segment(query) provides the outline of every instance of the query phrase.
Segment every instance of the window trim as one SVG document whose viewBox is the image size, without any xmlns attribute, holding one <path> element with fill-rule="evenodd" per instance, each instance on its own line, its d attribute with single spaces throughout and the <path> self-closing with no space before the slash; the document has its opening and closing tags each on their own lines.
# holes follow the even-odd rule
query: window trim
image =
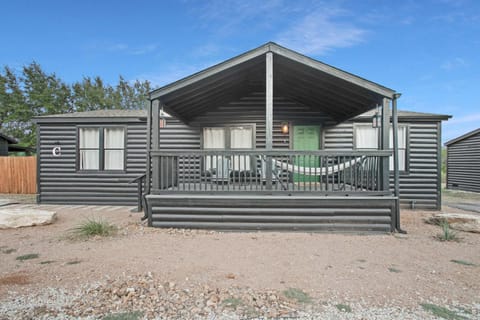
<svg viewBox="0 0 480 320">
<path fill-rule="evenodd" d="M 407 123 L 399 123 L 398 128 L 404 127 L 405 129 L 405 166 L 404 170 L 399 170 L 399 173 L 403 175 L 408 175 L 410 172 L 410 143 L 409 145 L 410 137 L 410 125 Z M 355 150 L 363 150 L 363 148 L 357 148 L 356 145 L 356 128 L 362 126 L 371 127 L 371 124 L 363 123 L 354 123 L 353 127 L 352 140 L 352 149 Z M 391 169 L 389 173 L 393 173 L 393 169 Z M 381 127 L 376 129 L 381 130 Z M 376 143 L 379 144 L 379 141 Z M 392 146 L 392 150 L 393 152 L 393 148 Z"/>
<path fill-rule="evenodd" d="M 126 173 L 127 159 L 127 125 L 113 125 L 76 125 L 76 172 L 83 174 L 108 173 Z M 114 170 L 110 169 L 108 170 L 104 170 L 105 162 L 104 134 L 106 128 L 119 128 L 123 129 L 124 133 L 123 162 L 123 169 Z M 79 133 L 81 128 L 95 128 L 99 130 L 99 169 L 80 169 L 80 135 Z M 121 150 L 119 149 L 108 149 L 111 150 Z"/>
<path fill-rule="evenodd" d="M 217 150 L 248 150 L 246 149 L 231 149 L 231 128 L 234 127 L 247 127 L 247 126 L 252 128 L 252 150 L 256 149 L 256 123 L 239 123 L 237 124 L 218 124 L 205 126 L 201 128 L 201 135 L 200 148 L 205 151 L 204 146 L 204 128 L 223 128 L 225 133 L 225 140 L 226 146 L 222 149 Z"/>
</svg>

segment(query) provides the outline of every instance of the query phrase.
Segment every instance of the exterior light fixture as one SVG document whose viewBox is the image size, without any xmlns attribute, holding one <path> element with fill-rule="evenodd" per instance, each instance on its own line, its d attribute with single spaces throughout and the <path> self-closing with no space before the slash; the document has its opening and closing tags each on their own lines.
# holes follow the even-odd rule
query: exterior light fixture
<svg viewBox="0 0 480 320">
<path fill-rule="evenodd" d="M 287 122 L 282 122 L 281 125 L 281 132 L 284 134 L 288 134 L 289 132 L 289 123 Z"/>
</svg>

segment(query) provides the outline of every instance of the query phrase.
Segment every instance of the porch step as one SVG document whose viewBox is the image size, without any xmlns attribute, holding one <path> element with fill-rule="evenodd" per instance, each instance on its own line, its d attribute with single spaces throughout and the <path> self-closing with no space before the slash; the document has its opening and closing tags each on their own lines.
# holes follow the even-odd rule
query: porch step
<svg viewBox="0 0 480 320">
<path fill-rule="evenodd" d="M 383 196 L 361 197 L 330 197 L 262 195 L 231 195 L 162 194 L 147 196 L 147 209 L 150 215 L 149 224 L 154 227 L 171 228 L 191 228 L 233 230 L 275 230 L 341 232 L 390 232 L 392 228 L 392 217 L 394 201 L 394 197 Z"/>
</svg>

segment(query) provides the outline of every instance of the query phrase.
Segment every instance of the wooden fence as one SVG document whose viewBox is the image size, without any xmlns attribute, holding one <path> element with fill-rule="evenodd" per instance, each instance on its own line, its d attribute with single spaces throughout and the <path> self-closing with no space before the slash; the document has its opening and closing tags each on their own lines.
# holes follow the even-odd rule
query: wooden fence
<svg viewBox="0 0 480 320">
<path fill-rule="evenodd" d="M 37 164 L 35 156 L 28 156 L 26 157 L 0 157 L 0 193 L 27 194 L 36 194 L 36 183 L 37 175 L 36 166 Z"/>
</svg>

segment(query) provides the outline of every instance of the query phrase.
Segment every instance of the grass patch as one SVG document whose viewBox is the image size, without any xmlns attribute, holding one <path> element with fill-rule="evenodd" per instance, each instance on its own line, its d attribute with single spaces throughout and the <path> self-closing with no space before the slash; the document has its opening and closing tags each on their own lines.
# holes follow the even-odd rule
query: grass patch
<svg viewBox="0 0 480 320">
<path fill-rule="evenodd" d="M 448 222 L 446 221 L 442 221 L 440 224 L 441 229 L 442 229 L 441 233 L 437 234 L 436 238 L 441 241 L 460 241 L 460 239 L 457 235 L 457 233 L 452 230 Z"/>
<path fill-rule="evenodd" d="M 437 317 L 450 320 L 460 320 L 467 319 L 466 317 L 462 316 L 455 312 L 444 307 L 432 304 L 424 303 L 425 304 L 420 304 L 422 308 L 426 311 L 430 312 Z"/>
<path fill-rule="evenodd" d="M 119 313 L 107 315 L 102 318 L 102 320 L 138 320 L 142 318 L 143 317 L 143 313 L 139 311 L 132 311 L 134 312 L 129 312 Z"/>
<path fill-rule="evenodd" d="M 51 260 L 47 260 L 45 261 L 41 261 L 40 263 L 41 265 L 50 264 L 55 262 L 57 261 Z"/>
<path fill-rule="evenodd" d="M 308 294 L 301 290 L 296 288 L 288 288 L 288 289 L 283 292 L 283 293 L 287 298 L 295 300 L 300 303 L 311 303 L 312 301 L 312 299 Z"/>
<path fill-rule="evenodd" d="M 88 238 L 96 236 L 106 237 L 111 236 L 115 234 L 117 230 L 116 226 L 106 221 L 100 220 L 91 219 L 87 219 L 74 228 L 70 232 L 71 238 L 75 239 L 76 238 Z"/>
<path fill-rule="evenodd" d="M 335 306 L 339 311 L 344 312 L 348 312 L 348 313 L 352 312 L 352 310 L 350 306 L 345 304 L 336 304 Z"/>
<path fill-rule="evenodd" d="M 454 263 L 463 265 L 468 266 L 477 266 L 477 265 L 471 262 L 463 260 L 459 260 L 454 259 L 450 260 L 450 261 Z"/>
<path fill-rule="evenodd" d="M 393 273 L 399 273 L 402 271 L 393 267 L 389 267 L 388 270 Z"/>
<path fill-rule="evenodd" d="M 72 261 L 66 262 L 66 265 L 73 265 L 81 263 L 81 261 L 79 260 L 74 260 Z"/>
<path fill-rule="evenodd" d="M 243 305 L 243 301 L 241 299 L 232 297 L 230 298 L 226 298 L 228 299 L 223 300 L 221 304 L 225 306 L 230 307 L 234 309 L 237 309 L 238 306 Z"/>
<path fill-rule="evenodd" d="M 8 248 L 1 251 L 3 252 L 1 253 L 8 254 L 18 251 L 17 250 L 12 248 Z"/>
<path fill-rule="evenodd" d="M 27 254 L 19 256 L 16 257 L 16 260 L 23 261 L 33 259 L 39 258 L 39 254 L 33 253 L 31 254 Z"/>
</svg>

